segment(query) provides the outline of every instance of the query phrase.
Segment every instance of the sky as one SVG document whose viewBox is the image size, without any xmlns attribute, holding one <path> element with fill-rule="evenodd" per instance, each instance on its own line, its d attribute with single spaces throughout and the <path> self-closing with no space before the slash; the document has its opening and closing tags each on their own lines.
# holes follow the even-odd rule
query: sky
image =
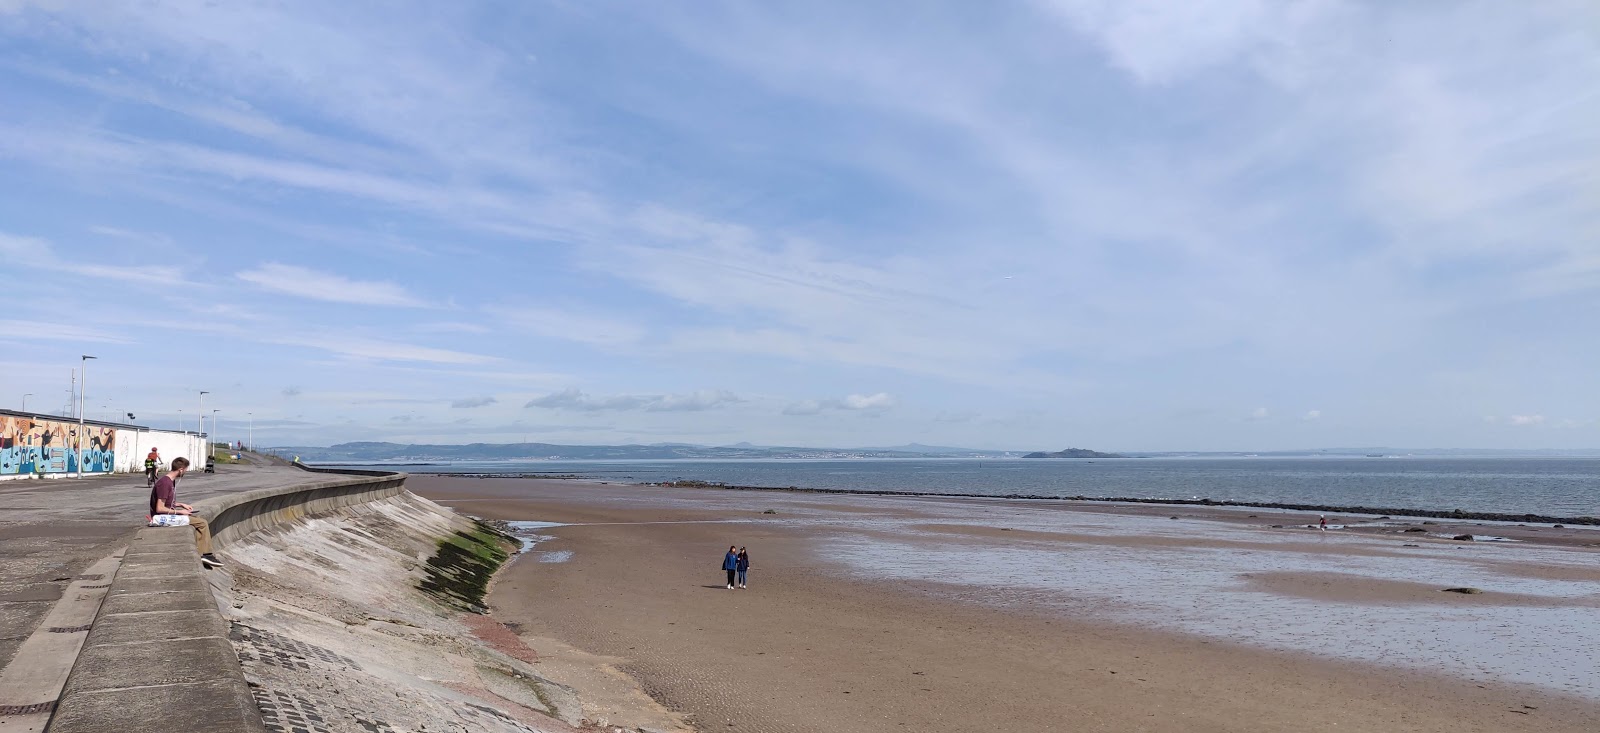
<svg viewBox="0 0 1600 733">
<path fill-rule="evenodd" d="M 0 357 L 0 407 L 60 412 L 86 353 L 90 418 L 135 414 L 140 424 L 193 428 L 201 389 L 222 437 L 273 445 L 324 445 L 343 441 L 765 444 L 846 447 L 918 443 L 1000 449 L 1259 450 L 1352 446 L 1600 448 L 1600 12 L 1592 3 L 1074 0 L 994 2 L 611 2 L 604 0 L 402 2 L 0 0 Z"/>
</svg>

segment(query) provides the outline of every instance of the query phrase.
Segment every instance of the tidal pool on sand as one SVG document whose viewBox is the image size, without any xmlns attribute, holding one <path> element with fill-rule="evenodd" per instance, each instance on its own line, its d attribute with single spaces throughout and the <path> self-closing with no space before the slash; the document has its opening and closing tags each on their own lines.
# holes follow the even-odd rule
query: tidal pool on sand
<svg viewBox="0 0 1600 733">
<path fill-rule="evenodd" d="M 1535 564 L 1572 568 L 1592 567 L 1593 554 L 1544 548 L 1432 543 L 1398 553 L 1395 540 L 1351 535 L 1328 536 L 1333 546 L 1285 537 L 1285 531 L 1103 514 L 1064 523 L 1058 517 L 1017 510 L 974 522 L 969 512 L 937 521 L 987 530 L 999 527 L 1071 534 L 1060 538 L 1012 538 L 929 530 L 927 517 L 912 523 L 839 521 L 823 557 L 849 566 L 849 572 L 870 578 L 947 583 L 969 588 L 966 600 L 1011 607 L 1026 606 L 1081 618 L 1136 624 L 1282 650 L 1432 670 L 1472 679 L 1529 683 L 1600 700 L 1593 653 L 1600 648 L 1600 581 L 1531 578 L 1506 572 L 1499 563 Z M 1395 581 L 1437 587 L 1472 586 L 1487 591 L 1473 603 L 1443 593 L 1437 602 L 1356 602 L 1303 597 L 1262 589 L 1252 579 L 1291 573 L 1316 574 L 1332 579 Z M 1150 546 L 1131 547 L 1125 542 L 1097 542 L 1101 537 L 1154 539 Z M 1516 603 L 1495 603 L 1494 594 L 1516 594 Z"/>
</svg>

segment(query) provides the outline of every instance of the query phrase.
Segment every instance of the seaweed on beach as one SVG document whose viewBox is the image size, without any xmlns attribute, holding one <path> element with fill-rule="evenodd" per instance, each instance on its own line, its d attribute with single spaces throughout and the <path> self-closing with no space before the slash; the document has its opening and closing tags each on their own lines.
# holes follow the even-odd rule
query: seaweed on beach
<svg viewBox="0 0 1600 733">
<path fill-rule="evenodd" d="M 427 560 L 424 578 L 418 584 L 419 589 L 449 607 L 476 613 L 488 612 L 483 603 L 490 581 L 497 570 L 510 556 L 515 543 L 504 534 L 481 522 L 476 522 L 472 531 L 460 531 L 440 540 L 437 551 Z"/>
</svg>

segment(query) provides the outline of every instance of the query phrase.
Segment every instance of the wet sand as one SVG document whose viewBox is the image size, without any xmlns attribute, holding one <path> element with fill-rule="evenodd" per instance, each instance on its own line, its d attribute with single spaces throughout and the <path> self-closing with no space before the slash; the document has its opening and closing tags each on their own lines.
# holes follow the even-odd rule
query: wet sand
<svg viewBox="0 0 1600 733">
<path fill-rule="evenodd" d="M 1168 507 L 1091 507 L 1019 502 L 863 498 L 586 484 L 562 481 L 428 478 L 412 477 L 412 490 L 478 517 L 565 523 L 502 574 L 490 599 L 496 618 L 514 626 L 546 658 L 552 639 L 605 659 L 666 707 L 686 714 L 701 731 L 1069 730 L 1220 731 L 1343 730 L 1446 731 L 1590 731 L 1600 719 L 1593 672 L 1561 672 L 1565 651 L 1590 660 L 1600 629 L 1543 640 L 1531 657 L 1555 660 L 1556 673 L 1499 660 L 1516 649 L 1440 649 L 1437 645 L 1534 644 L 1533 639 L 1462 636 L 1460 631 L 1510 613 L 1557 630 L 1596 616 L 1600 595 L 1586 592 L 1597 554 L 1584 548 L 1472 547 L 1400 532 L 1384 537 L 1271 528 L 1306 521 L 1305 515 L 1193 511 Z M 1029 575 L 1072 578 L 1038 562 L 1064 562 L 1130 564 L 1094 581 L 1119 591 L 1100 596 L 1067 587 L 1029 588 Z M 729 543 L 748 545 L 752 553 L 751 590 L 726 591 L 718 563 Z M 1440 593 L 1447 572 L 1494 580 L 1481 596 Z M 1214 558 L 1242 558 L 1246 563 L 1225 568 L 1238 592 L 1201 572 Z M 1423 644 L 1389 636 L 1436 627 L 1452 629 Z M 891 573 L 874 568 L 871 552 L 894 558 Z M 1263 597 L 1300 616 L 1285 620 L 1276 606 L 1260 611 Z M 1551 681 L 1543 686 L 1517 683 L 1519 674 Z M 1176 513 L 1183 531 L 1166 530 Z"/>
</svg>

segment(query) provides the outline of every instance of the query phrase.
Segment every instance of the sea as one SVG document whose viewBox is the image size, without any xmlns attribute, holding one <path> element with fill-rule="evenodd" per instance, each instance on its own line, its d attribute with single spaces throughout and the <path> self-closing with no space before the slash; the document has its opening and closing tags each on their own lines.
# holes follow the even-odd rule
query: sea
<svg viewBox="0 0 1600 733">
<path fill-rule="evenodd" d="M 419 473 L 454 473 L 500 475 L 550 475 L 619 483 L 694 481 L 743 486 L 999 496 L 1127 498 L 1357 506 L 1397 509 L 1534 514 L 1561 517 L 1600 516 L 1600 458 L 1540 457 L 1233 457 L 1225 458 L 1034 459 L 881 459 L 598 461 L 509 461 L 359 466 Z"/>
</svg>

